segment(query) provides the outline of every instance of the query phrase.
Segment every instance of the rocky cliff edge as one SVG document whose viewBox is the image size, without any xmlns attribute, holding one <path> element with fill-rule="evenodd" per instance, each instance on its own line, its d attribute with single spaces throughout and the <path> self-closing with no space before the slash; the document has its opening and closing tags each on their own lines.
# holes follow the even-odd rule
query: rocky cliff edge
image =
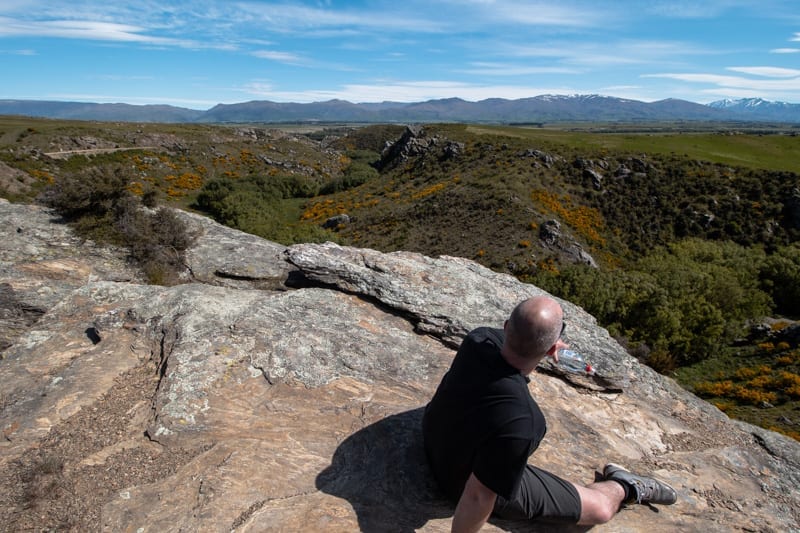
<svg viewBox="0 0 800 533">
<path fill-rule="evenodd" d="M 460 338 L 475 325 L 500 325 L 516 302 L 543 291 L 464 259 L 348 248 L 328 243 L 285 247 L 217 225 L 204 217 L 181 213 L 200 237 L 187 255 L 186 284 L 172 287 L 148 286 L 125 260 L 125 252 L 79 240 L 47 210 L 0 201 L 0 483 L 0 522 L 11 530 L 192 531 L 448 531 L 454 508 L 439 495 L 424 462 L 419 427 L 421 411 L 449 364 Z M 589 483 L 608 460 L 653 473 L 679 489 L 679 503 L 669 507 L 630 506 L 598 531 L 791 531 L 800 529 L 800 443 L 734 420 L 633 359 L 582 309 L 563 301 L 568 327 L 566 341 L 589 356 L 601 374 L 598 379 L 578 379 L 545 365 L 534 375 L 529 388 L 548 418 L 548 436 L 531 461 L 576 482 Z M 548 531 L 547 526 L 491 520 L 485 531 Z"/>
</svg>

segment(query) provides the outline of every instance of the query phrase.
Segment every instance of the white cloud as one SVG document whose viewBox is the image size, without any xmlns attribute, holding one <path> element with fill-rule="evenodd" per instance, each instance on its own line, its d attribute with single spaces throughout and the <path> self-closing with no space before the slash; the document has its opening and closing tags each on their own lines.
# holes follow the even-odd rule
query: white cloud
<svg viewBox="0 0 800 533">
<path fill-rule="evenodd" d="M 107 81 L 139 81 L 152 80 L 156 79 L 153 76 L 135 75 L 103 74 L 95 74 L 88 77 L 92 79 L 97 79 Z"/>
<path fill-rule="evenodd" d="M 751 17 L 757 17 L 769 19 L 783 20 L 787 17 L 796 15 L 796 6 L 794 0 L 761 0 L 757 2 L 750 0 L 652 0 L 637 7 L 652 15 L 681 19 L 702 19 L 721 18 L 732 12 L 737 12 L 749 13 Z"/>
<path fill-rule="evenodd" d="M 573 65 L 597 67 L 646 63 L 654 59 L 647 61 L 630 53 L 617 53 L 608 46 L 601 46 L 593 44 L 575 43 L 568 44 L 561 44 L 527 47 L 517 47 L 509 46 L 504 52 L 514 57 L 522 57 L 547 59 L 559 61 Z"/>
<path fill-rule="evenodd" d="M 0 50 L 0 55 L 9 55 L 30 56 L 34 56 L 39 54 L 35 50 L 29 49 L 17 49 L 15 50 Z"/>
<path fill-rule="evenodd" d="M 302 58 L 295 54 L 289 52 L 285 52 L 266 50 L 259 50 L 251 53 L 251 55 L 259 58 L 271 60 L 284 63 L 295 64 L 299 64 L 303 62 Z"/>
<path fill-rule="evenodd" d="M 645 8 L 655 15 L 673 18 L 684 18 L 688 19 L 697 18 L 710 18 L 718 15 L 725 6 L 717 2 L 707 0 L 699 2 L 695 0 L 669 0 L 652 2 Z"/>
<path fill-rule="evenodd" d="M 408 32 L 434 33 L 443 31 L 446 24 L 436 17 L 424 18 L 410 10 L 407 14 L 394 8 L 383 11 L 369 11 L 365 9 L 337 10 L 313 8 L 291 4 L 264 4 L 252 2 L 243 2 L 236 5 L 239 11 L 230 20 L 243 20 L 250 24 L 266 24 L 268 31 L 280 33 L 291 33 L 312 28 L 359 28 L 365 30 L 382 30 L 393 29 Z M 390 3 L 393 6 L 404 4 Z"/>
<path fill-rule="evenodd" d="M 24 21 L 7 17 L 0 17 L 0 36 L 8 37 L 25 36 L 37 36 L 96 39 L 127 41 L 140 40 L 142 37 L 136 33 L 141 32 L 142 28 L 134 26 L 101 22 L 60 20 L 40 21 Z"/>
<path fill-rule="evenodd" d="M 800 76 L 800 70 L 774 67 L 728 67 L 727 70 L 758 76 L 774 78 L 791 78 Z"/>
<path fill-rule="evenodd" d="M 476 62 L 471 64 L 471 68 L 454 70 L 454 71 L 472 75 L 491 76 L 515 76 L 545 74 L 580 74 L 579 70 L 573 68 L 542 66 L 536 66 L 520 64 L 481 62 Z"/>
<path fill-rule="evenodd" d="M 254 80 L 243 87 L 240 91 L 255 95 L 263 95 L 270 94 L 273 90 L 273 86 L 270 82 L 262 80 Z"/>
<path fill-rule="evenodd" d="M 800 53 L 800 49 L 796 48 L 777 48 L 779 49 L 774 49 L 770 50 L 770 53 L 779 54 L 789 54 Z"/>
<path fill-rule="evenodd" d="M 628 65 L 651 65 L 655 63 L 662 65 L 675 62 L 677 58 L 706 55 L 712 51 L 695 44 L 673 41 L 623 39 L 614 41 L 598 42 L 553 42 L 535 46 L 497 45 L 496 49 L 511 56 L 550 59 L 559 59 L 569 64 L 587 67 L 604 67 Z"/>
<path fill-rule="evenodd" d="M 542 27 L 547 26 L 572 27 L 593 27 L 604 26 L 615 18 L 608 5 L 603 9 L 599 9 L 594 5 L 571 6 L 561 2 L 541 2 L 498 1 L 488 2 L 483 1 L 473 2 L 466 2 L 462 0 L 455 3 L 457 7 L 453 8 L 456 12 L 464 8 L 464 4 L 479 8 L 481 20 L 496 23 Z"/>
<path fill-rule="evenodd" d="M 154 45 L 161 45 L 176 46 L 188 48 L 204 48 L 208 46 L 195 41 L 155 36 L 145 34 L 146 28 L 134 25 L 88 20 L 68 20 L 24 21 L 0 16 L 0 37 L 44 37 L 122 42 L 131 42 Z"/>
<path fill-rule="evenodd" d="M 639 90 L 643 88 L 642 86 L 638 85 L 617 85 L 615 86 L 610 86 L 602 88 L 602 91 L 607 92 L 624 91 L 635 90 Z"/>
<path fill-rule="evenodd" d="M 643 77 L 662 78 L 666 78 L 690 82 L 715 84 L 724 87 L 770 90 L 795 90 L 800 91 L 800 76 L 791 78 L 781 79 L 757 79 L 734 76 L 726 76 L 714 74 L 702 73 L 665 73 L 661 74 L 644 75 Z"/>
<path fill-rule="evenodd" d="M 694 91 L 703 94 L 734 98 L 753 97 L 791 101 L 796 101 L 800 92 L 800 76 L 776 79 L 770 78 L 750 78 L 739 76 L 729 76 L 707 73 L 665 73 L 641 76 L 645 78 L 664 78 L 693 83 L 711 85 L 711 86 Z"/>
</svg>

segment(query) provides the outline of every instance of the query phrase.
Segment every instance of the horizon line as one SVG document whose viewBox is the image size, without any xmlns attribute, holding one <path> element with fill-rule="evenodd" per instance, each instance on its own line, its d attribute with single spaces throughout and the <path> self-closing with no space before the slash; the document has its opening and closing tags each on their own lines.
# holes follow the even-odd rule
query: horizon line
<svg viewBox="0 0 800 533">
<path fill-rule="evenodd" d="M 567 98 L 594 97 L 650 104 L 670 101 L 685 102 L 708 107 L 717 102 L 761 101 L 772 104 L 800 105 L 799 103 L 765 99 L 761 97 L 723 98 L 707 103 L 702 103 L 679 98 L 666 98 L 650 101 L 606 95 L 598 93 L 544 93 L 533 96 L 518 98 L 490 97 L 477 100 L 470 100 L 457 96 L 445 97 L 414 101 L 394 101 L 390 100 L 376 101 L 365 101 L 355 102 L 340 98 L 331 98 L 327 100 L 304 101 L 286 101 L 263 99 L 255 99 L 232 102 L 219 102 L 206 108 L 198 108 L 168 103 L 134 103 L 123 101 L 106 101 L 75 99 L 7 98 L 0 98 L 0 102 L 30 102 L 76 104 L 99 105 L 125 105 L 135 107 L 145 107 L 164 106 L 201 112 L 208 111 L 219 106 L 229 106 L 260 102 L 291 105 L 309 105 L 341 102 L 353 105 L 370 105 L 391 104 L 404 106 L 432 102 L 437 102 L 449 100 L 458 100 L 469 103 L 479 103 L 491 100 L 499 100 L 511 102 L 548 97 Z"/>
</svg>

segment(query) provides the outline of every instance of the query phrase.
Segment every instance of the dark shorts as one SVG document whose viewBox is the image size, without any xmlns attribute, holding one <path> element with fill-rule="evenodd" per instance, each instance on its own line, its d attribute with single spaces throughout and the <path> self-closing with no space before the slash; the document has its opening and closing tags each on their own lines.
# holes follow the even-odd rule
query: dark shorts
<svg viewBox="0 0 800 533">
<path fill-rule="evenodd" d="M 499 518 L 514 520 L 531 519 L 550 522 L 577 523 L 581 513 L 581 504 L 579 494 L 572 484 L 548 472 L 535 467 L 531 465 L 527 465 L 518 491 L 510 501 L 498 495 L 493 514 Z"/>
</svg>

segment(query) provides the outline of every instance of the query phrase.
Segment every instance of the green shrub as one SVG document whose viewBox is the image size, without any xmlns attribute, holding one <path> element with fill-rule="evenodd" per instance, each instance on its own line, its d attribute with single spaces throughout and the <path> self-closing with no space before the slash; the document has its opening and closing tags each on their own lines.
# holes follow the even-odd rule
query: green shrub
<svg viewBox="0 0 800 533">
<path fill-rule="evenodd" d="M 760 273 L 761 282 L 764 290 L 770 294 L 776 306 L 776 310 L 780 313 L 792 316 L 800 316 L 800 246 L 796 243 L 790 246 L 781 247 L 764 261 Z"/>
<path fill-rule="evenodd" d="M 290 176 L 258 176 L 235 180 L 225 178 L 212 180 L 205 184 L 197 198 L 195 207 L 209 214 L 219 223 L 284 244 L 291 244 L 299 242 L 318 242 L 328 240 L 335 240 L 330 232 L 315 225 L 296 222 L 299 218 L 298 198 L 305 198 L 309 191 L 305 187 L 305 183 L 301 179 Z"/>
<path fill-rule="evenodd" d="M 747 249 L 735 244 L 690 239 L 656 251 L 637 262 L 628 270 L 603 271 L 580 265 L 568 266 L 560 272 L 541 272 L 532 280 L 545 289 L 582 306 L 612 333 L 624 335 L 634 342 L 644 342 L 654 350 L 647 361 L 663 371 L 711 357 L 740 333 L 747 319 L 766 315 L 770 312 L 771 300 L 758 286 L 759 267 L 765 259 L 761 249 Z"/>
<path fill-rule="evenodd" d="M 40 199 L 44 204 L 53 208 L 68 220 L 76 220 L 85 216 L 101 218 L 113 210 L 120 201 L 131 196 L 127 188 L 130 178 L 121 166 L 101 166 L 88 168 L 85 172 L 67 174 L 59 179 L 44 191 Z"/>
<path fill-rule="evenodd" d="M 322 186 L 318 194 L 325 195 L 343 191 L 356 187 L 363 184 L 372 179 L 379 177 L 379 172 L 371 165 L 380 158 L 378 153 L 367 150 L 356 150 L 347 152 L 347 156 L 350 160 L 350 164 L 345 168 L 341 177 L 335 178 Z"/>
<path fill-rule="evenodd" d="M 229 207 L 228 197 L 234 192 L 236 186 L 233 180 L 225 178 L 210 180 L 202 188 L 196 199 L 195 207 L 209 214 L 220 223 L 229 226 L 235 227 L 236 223 L 236 209 Z"/>
<path fill-rule="evenodd" d="M 193 240 L 184 223 L 171 211 L 165 208 L 153 210 L 143 209 L 137 199 L 128 190 L 130 177 L 118 166 L 95 167 L 83 173 L 70 174 L 57 181 L 42 195 L 42 201 L 66 218 L 81 236 L 90 238 L 100 243 L 110 243 L 127 246 L 133 259 L 139 264 L 150 281 L 159 284 L 172 284 L 178 281 L 177 275 L 184 267 L 184 253 Z"/>
<path fill-rule="evenodd" d="M 172 210 L 162 207 L 154 211 L 140 209 L 131 201 L 128 205 L 120 205 L 115 224 L 116 228 L 123 236 L 132 256 L 140 265 L 151 283 L 165 285 L 171 285 L 178 282 L 177 274 L 184 269 L 184 253 L 194 240 L 183 222 Z"/>
<path fill-rule="evenodd" d="M 146 190 L 142 195 L 141 199 L 142 205 L 149 208 L 153 208 L 158 205 L 159 193 L 157 189 L 151 187 Z"/>
</svg>

